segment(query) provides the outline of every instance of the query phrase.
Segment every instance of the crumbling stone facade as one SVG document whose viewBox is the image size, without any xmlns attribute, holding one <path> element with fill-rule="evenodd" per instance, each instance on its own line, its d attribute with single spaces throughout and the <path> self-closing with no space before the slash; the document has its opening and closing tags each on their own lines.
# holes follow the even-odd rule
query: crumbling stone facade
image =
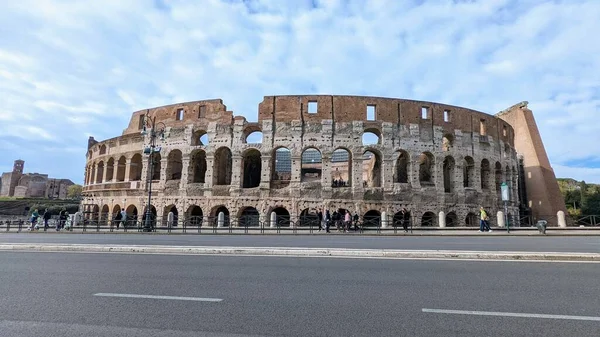
<svg viewBox="0 0 600 337">
<path fill-rule="evenodd" d="M 23 173 L 24 165 L 24 160 L 15 160 L 12 172 L 6 172 L 2 174 L 2 183 L 0 189 L 0 196 L 4 197 L 33 198 L 67 199 L 68 195 L 68 187 L 74 184 L 70 179 L 61 179 L 49 178 L 47 174 L 33 173 Z"/>
<path fill-rule="evenodd" d="M 140 218 L 147 202 L 149 170 L 148 155 L 142 153 L 151 140 L 143 133 L 146 113 L 165 125 L 167 138 L 159 141 L 160 153 L 155 154 L 155 169 L 152 173 L 152 210 L 160 218 L 173 210 L 180 216 L 215 216 L 222 211 L 232 223 L 246 215 L 257 215 L 266 220 L 271 212 L 294 219 L 318 209 L 346 209 L 364 216 L 380 217 L 384 211 L 388 222 L 405 206 L 416 218 L 414 225 L 437 225 L 441 211 L 448 226 L 476 225 L 479 205 L 484 205 L 492 217 L 503 208 L 499 184 L 506 182 L 510 189 L 509 214 L 518 215 L 517 170 L 518 161 L 514 145 L 514 131 L 510 124 L 497 117 L 470 109 L 436 103 L 391 98 L 344 96 L 307 95 L 303 96 L 266 96 L 258 109 L 258 122 L 248 122 L 243 116 L 234 116 L 219 99 L 182 103 L 135 112 L 122 136 L 98 142 L 90 138 L 85 177 L 83 207 L 90 218 L 107 219 L 119 209 L 125 208 L 129 216 Z M 262 142 L 254 141 L 255 132 L 262 132 Z"/>
</svg>

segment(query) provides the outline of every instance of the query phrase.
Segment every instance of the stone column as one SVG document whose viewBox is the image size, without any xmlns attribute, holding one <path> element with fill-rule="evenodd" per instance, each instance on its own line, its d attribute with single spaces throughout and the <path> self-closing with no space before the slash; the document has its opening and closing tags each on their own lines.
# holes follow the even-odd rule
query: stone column
<svg viewBox="0 0 600 337">
<path fill-rule="evenodd" d="M 130 181 L 130 177 L 131 167 L 132 158 L 126 158 L 125 176 L 124 179 L 125 182 L 129 182 Z"/>
<path fill-rule="evenodd" d="M 272 211 L 270 214 L 270 227 L 272 228 L 276 227 L 276 213 Z"/>
<path fill-rule="evenodd" d="M 270 185 L 272 164 L 272 156 L 269 154 L 265 154 L 261 153 L 261 177 L 260 188 L 263 189 L 269 189 Z"/>
<path fill-rule="evenodd" d="M 293 187 L 301 182 L 301 167 L 302 165 L 301 156 L 293 155 L 291 155 L 291 179 L 290 183 Z"/>
<path fill-rule="evenodd" d="M 190 158 L 189 154 L 184 154 L 182 157 L 182 169 L 180 183 L 179 187 L 184 190 L 186 189 L 188 181 L 189 181 L 189 174 Z"/>
<path fill-rule="evenodd" d="M 505 223 L 505 219 L 503 211 L 498 211 L 497 214 L 497 222 L 499 227 L 504 228 L 506 224 Z"/>
<path fill-rule="evenodd" d="M 219 212 L 217 222 L 217 227 L 222 228 L 220 227 L 224 227 L 224 223 L 225 219 L 224 217 L 225 217 L 223 212 Z"/>
<path fill-rule="evenodd" d="M 332 178 L 331 180 L 332 172 L 331 154 L 325 154 L 327 155 L 322 154 L 322 156 L 321 161 L 322 159 L 321 183 L 323 187 L 331 187 L 332 183 Z"/>
<path fill-rule="evenodd" d="M 382 228 L 386 228 L 388 227 L 388 223 L 387 214 L 384 210 L 381 214 L 381 226 Z"/>
<path fill-rule="evenodd" d="M 558 226 L 563 228 L 567 227 L 566 219 L 565 214 L 562 210 L 557 212 L 558 224 Z"/>
<path fill-rule="evenodd" d="M 113 183 L 117 181 L 118 166 L 118 160 L 114 162 L 113 167 L 113 176 L 111 178 Z"/>
<path fill-rule="evenodd" d="M 445 228 L 446 226 L 446 220 L 445 216 L 446 216 L 444 211 L 440 211 L 438 214 L 438 219 L 439 227 L 441 228 Z"/>
<path fill-rule="evenodd" d="M 207 169 L 205 175 L 205 183 L 204 185 L 207 189 L 205 193 L 208 192 L 210 193 L 210 191 L 213 185 L 213 174 L 214 158 L 215 160 L 214 154 L 208 154 L 207 152 L 206 157 L 206 161 Z"/>
<path fill-rule="evenodd" d="M 102 175 L 100 181 L 100 183 L 102 183 L 106 182 L 107 176 L 108 165 L 109 164 L 105 163 L 103 169 Z"/>
<path fill-rule="evenodd" d="M 241 177 L 243 173 L 242 162 L 242 156 L 238 154 L 232 154 L 232 165 L 231 170 L 232 174 L 231 179 L 231 183 L 230 185 L 236 188 L 240 188 L 242 187 L 241 182 L 242 181 Z"/>
</svg>

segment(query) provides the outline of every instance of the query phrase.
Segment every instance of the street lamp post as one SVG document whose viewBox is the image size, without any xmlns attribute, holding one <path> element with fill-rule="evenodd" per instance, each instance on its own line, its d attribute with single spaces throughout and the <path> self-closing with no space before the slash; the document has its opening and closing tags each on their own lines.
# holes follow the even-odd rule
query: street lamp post
<svg viewBox="0 0 600 337">
<path fill-rule="evenodd" d="M 144 148 L 144 154 L 148 154 L 149 171 L 148 174 L 148 198 L 143 232 L 148 232 L 152 231 L 151 220 L 152 215 L 151 208 L 152 184 L 154 168 L 153 154 L 160 151 L 161 147 L 156 145 L 156 138 L 159 137 L 161 141 L 165 139 L 165 131 L 166 125 L 161 122 L 156 123 L 156 116 L 152 117 L 149 114 L 149 109 L 146 113 L 144 116 L 143 129 L 141 133 L 144 136 L 148 134 L 150 138 L 149 146 Z"/>
</svg>

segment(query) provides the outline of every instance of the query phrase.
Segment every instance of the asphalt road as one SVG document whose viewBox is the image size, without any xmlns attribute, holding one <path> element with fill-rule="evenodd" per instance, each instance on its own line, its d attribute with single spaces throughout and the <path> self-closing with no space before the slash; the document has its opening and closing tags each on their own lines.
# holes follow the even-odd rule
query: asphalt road
<svg viewBox="0 0 600 337">
<path fill-rule="evenodd" d="M 423 312 L 423 308 L 520 313 L 590 316 L 600 317 L 598 302 L 600 264 L 380 260 L 320 258 L 237 257 L 59 253 L 16 253 L 0 252 L 0 329 L 2 336 L 272 336 L 590 336 L 599 336 L 600 321 L 587 321 L 510 317 L 462 315 Z M 212 298 L 222 302 L 211 302 L 93 296 L 99 293 L 105 293 Z"/>
<path fill-rule="evenodd" d="M 188 235 L 98 234 L 62 234 L 28 233 L 2 233 L 0 237 L 0 243 L 66 243 L 89 244 L 144 245 L 208 246 L 269 247 L 345 248 L 383 249 L 438 250 L 512 251 L 573 252 L 600 253 L 600 237 L 499 237 L 485 236 L 455 237 L 418 237 L 414 236 L 388 237 L 328 235 Z"/>
</svg>

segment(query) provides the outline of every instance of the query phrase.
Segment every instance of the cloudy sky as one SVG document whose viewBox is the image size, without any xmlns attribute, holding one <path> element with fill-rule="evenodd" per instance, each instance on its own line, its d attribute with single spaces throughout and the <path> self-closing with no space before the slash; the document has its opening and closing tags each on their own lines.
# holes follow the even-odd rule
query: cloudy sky
<svg viewBox="0 0 600 337">
<path fill-rule="evenodd" d="M 221 97 L 230 110 L 251 120 L 257 119 L 257 108 L 264 95 L 291 94 L 339 94 L 386 96 L 439 102 L 468 107 L 492 114 L 526 99 L 536 118 L 556 175 L 600 183 L 600 123 L 594 121 L 600 110 L 600 0 L 535 1 L 487 0 L 477 1 L 369 0 L 365 1 L 341 0 L 206 0 L 188 1 L 146 0 L 60 1 L 38 0 L 0 0 L 0 172 L 11 171 L 13 159 L 22 158 L 27 172 L 41 172 L 82 183 L 88 136 L 101 140 L 121 135 L 133 111 L 178 102 Z"/>
</svg>

